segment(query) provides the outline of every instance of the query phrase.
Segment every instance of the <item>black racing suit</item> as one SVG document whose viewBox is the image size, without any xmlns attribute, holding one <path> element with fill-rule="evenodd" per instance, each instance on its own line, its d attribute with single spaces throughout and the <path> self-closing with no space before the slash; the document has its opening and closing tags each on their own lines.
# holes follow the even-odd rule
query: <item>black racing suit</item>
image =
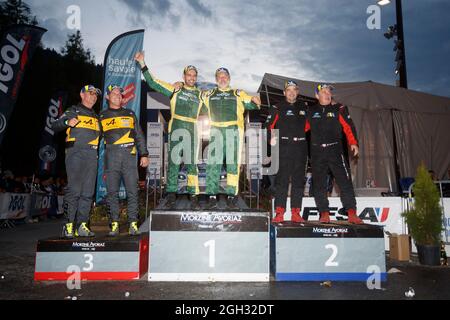
<svg viewBox="0 0 450 320">
<path fill-rule="evenodd" d="M 66 150 L 65 161 L 68 183 L 65 190 L 64 201 L 64 211 L 69 223 L 77 222 L 79 224 L 88 222 L 93 198 L 94 194 L 97 174 L 98 148 L 100 129 L 98 116 L 93 109 L 90 109 L 81 104 L 70 107 L 63 113 L 59 119 L 52 123 L 52 127 L 55 132 L 66 130 Z M 80 122 L 73 128 L 67 126 L 67 121 L 76 117 Z"/>
<path fill-rule="evenodd" d="M 311 129 L 311 156 L 313 187 L 315 201 L 320 213 L 329 212 L 329 204 L 327 196 L 327 177 L 328 169 L 330 169 L 340 189 L 340 195 L 341 201 L 345 210 L 356 209 L 356 202 L 351 178 L 350 169 L 344 156 L 344 152 L 342 142 L 342 132 L 344 132 L 348 145 L 358 145 L 356 130 L 346 107 L 339 104 L 323 106 L 318 104 L 309 107 L 308 114 L 307 130 Z"/>
<path fill-rule="evenodd" d="M 297 208 L 301 209 L 304 189 L 306 165 L 307 163 L 307 143 L 305 137 L 306 113 L 307 108 L 305 104 L 298 101 L 292 105 L 285 100 L 270 108 L 268 117 L 266 122 L 266 126 L 270 131 L 269 138 L 277 134 L 279 143 L 279 167 L 278 172 L 275 178 L 275 207 L 280 207 L 285 208 L 290 178 L 291 180 L 291 208 Z M 272 130 L 278 129 L 278 134 Z M 272 159 L 272 163 L 276 159 Z"/>
<path fill-rule="evenodd" d="M 119 191 L 121 179 L 123 179 L 127 195 L 128 222 L 138 222 L 138 180 L 137 153 L 141 157 L 148 156 L 145 139 L 134 112 L 126 108 L 114 109 L 108 108 L 100 113 L 100 117 L 105 145 L 105 171 L 107 194 L 106 200 L 111 221 L 118 222 L 120 210 L 119 203 Z"/>
</svg>

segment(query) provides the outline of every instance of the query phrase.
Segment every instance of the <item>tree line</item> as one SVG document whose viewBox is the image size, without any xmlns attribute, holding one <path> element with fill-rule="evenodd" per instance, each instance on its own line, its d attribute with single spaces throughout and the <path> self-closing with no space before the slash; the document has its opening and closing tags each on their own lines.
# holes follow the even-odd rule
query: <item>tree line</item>
<svg viewBox="0 0 450 320">
<path fill-rule="evenodd" d="M 38 167 L 38 152 L 40 145 L 41 135 L 47 115 L 47 111 L 52 95 L 59 90 L 65 90 L 68 95 L 64 108 L 79 102 L 79 92 L 81 87 L 86 84 L 93 84 L 97 86 L 101 86 L 103 66 L 95 63 L 94 57 L 89 49 L 84 46 L 82 34 L 79 30 L 74 33 L 68 35 L 65 45 L 58 52 L 54 49 L 43 47 L 42 42 L 35 52 L 26 71 L 14 110 L 11 116 L 3 143 L 0 148 L 1 164 L 2 170 L 12 170 L 15 174 L 28 175 L 35 173 Z M 0 35 L 10 26 L 16 24 L 24 24 L 39 25 L 39 19 L 32 13 L 28 4 L 19 0 L 7 0 L 0 3 Z M 57 135 L 59 149 L 57 161 L 58 175 L 64 175 L 64 135 Z M 101 104 L 97 103 L 96 107 L 98 112 Z"/>
</svg>

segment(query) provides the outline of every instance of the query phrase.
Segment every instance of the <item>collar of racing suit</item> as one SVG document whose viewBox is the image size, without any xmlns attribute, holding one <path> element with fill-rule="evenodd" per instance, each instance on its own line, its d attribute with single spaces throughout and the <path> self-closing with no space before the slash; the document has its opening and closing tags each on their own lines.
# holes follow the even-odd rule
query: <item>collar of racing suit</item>
<svg viewBox="0 0 450 320">
<path fill-rule="evenodd" d="M 218 87 L 217 88 L 219 91 L 224 92 L 232 90 L 231 89 L 231 87 L 229 86 L 226 88 L 222 89 Z"/>
<path fill-rule="evenodd" d="M 183 88 L 187 90 L 194 91 L 192 90 L 196 90 L 199 89 L 195 86 L 190 86 L 184 85 Z"/>
<path fill-rule="evenodd" d="M 120 112 L 124 110 L 125 108 L 122 107 L 117 109 L 110 108 L 109 105 L 107 110 L 113 112 Z"/>
<path fill-rule="evenodd" d="M 80 102 L 78 105 L 79 108 L 80 106 L 80 108 L 85 110 L 89 112 L 95 112 L 92 106 L 92 108 L 89 108 L 84 105 Z"/>
<path fill-rule="evenodd" d="M 283 105 L 288 106 L 292 106 L 290 107 L 298 106 L 298 107 L 302 106 L 302 103 L 298 100 L 293 103 L 288 102 L 285 98 L 281 103 L 280 103 L 282 107 Z"/>
</svg>

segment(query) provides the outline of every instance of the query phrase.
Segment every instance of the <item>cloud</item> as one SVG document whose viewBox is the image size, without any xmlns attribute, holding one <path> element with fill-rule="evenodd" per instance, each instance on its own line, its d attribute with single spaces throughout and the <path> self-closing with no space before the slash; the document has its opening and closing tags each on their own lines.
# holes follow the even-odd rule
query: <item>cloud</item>
<svg viewBox="0 0 450 320">
<path fill-rule="evenodd" d="M 170 10 L 171 6 L 171 2 L 168 0 L 155 0 L 151 1 L 141 0 L 135 0 L 131 1 L 123 0 L 119 0 L 119 2 L 123 2 L 125 4 L 133 11 L 140 14 L 161 15 L 159 14 L 166 15 Z"/>
<path fill-rule="evenodd" d="M 251 77 L 253 81 L 260 82 L 262 81 L 262 76 L 253 74 L 251 74 Z"/>
<path fill-rule="evenodd" d="M 195 12 L 205 17 L 209 17 L 208 18 L 212 16 L 212 11 L 198 0 L 186 0 L 187 2 L 192 8 Z"/>
<path fill-rule="evenodd" d="M 199 22 L 206 18 L 211 18 L 213 14 L 211 10 L 201 2 L 198 0 L 187 0 L 183 1 L 177 0 L 159 0 L 155 1 L 137 0 L 132 1 L 122 0 L 118 0 L 118 2 L 126 6 L 129 11 L 128 18 L 130 26 L 141 26 L 150 27 L 157 30 L 161 30 L 165 28 L 178 29 L 183 19 L 190 21 Z"/>
<path fill-rule="evenodd" d="M 64 24 L 59 20 L 52 18 L 43 20 L 39 20 L 39 26 L 40 26 L 48 30 L 44 35 L 42 40 L 45 47 L 54 48 L 59 51 L 67 39 L 68 30 Z"/>
<path fill-rule="evenodd" d="M 153 67 L 162 79 L 170 81 L 178 80 L 184 65 L 196 64 L 203 81 L 214 81 L 214 70 L 220 66 L 228 67 L 232 74 L 232 85 L 251 91 L 258 87 L 262 76 L 267 72 L 308 80 L 341 82 L 370 80 L 391 84 L 395 83 L 393 42 L 385 39 L 382 34 L 387 26 L 395 23 L 395 8 L 393 4 L 382 8 L 382 30 L 369 30 L 366 25 L 368 5 L 375 1 L 341 0 L 337 2 L 329 0 L 302 1 L 296 0 L 275 1 L 267 0 L 258 1 L 257 4 L 238 1 L 172 0 L 132 0 L 99 1 L 90 4 L 85 0 L 63 0 L 56 5 L 50 0 L 28 0 L 34 12 L 49 30 L 44 39 L 44 44 L 53 45 L 58 49 L 64 44 L 66 33 L 63 26 L 66 17 L 65 8 L 75 2 L 83 5 L 83 36 L 97 58 L 102 56 L 110 38 L 133 28 L 146 28 L 145 48 Z M 450 49 L 449 39 L 450 34 L 449 21 L 445 15 L 450 9 L 450 3 L 444 0 L 435 0 L 427 2 L 411 1 L 403 3 L 408 75 L 408 81 L 412 89 L 418 88 L 450 97 L 450 66 L 447 62 Z"/>
<path fill-rule="evenodd" d="M 154 1 L 138 0 L 129 1 L 125 0 L 118 0 L 118 2 L 126 6 L 129 10 L 127 17 L 127 21 L 130 26 L 143 26 L 157 29 L 161 29 L 168 26 L 177 27 L 180 21 L 180 16 L 173 13 L 172 4 L 169 0 L 156 0 Z"/>
<path fill-rule="evenodd" d="M 52 48 L 59 52 L 61 48 L 65 43 L 68 34 L 70 30 L 66 28 L 66 23 L 65 8 L 68 7 L 64 5 L 59 6 L 55 6 L 50 3 L 46 3 L 45 1 L 32 1 L 26 1 L 29 5 L 33 15 L 37 15 L 38 25 L 48 30 L 43 36 L 42 42 L 45 47 Z"/>
</svg>

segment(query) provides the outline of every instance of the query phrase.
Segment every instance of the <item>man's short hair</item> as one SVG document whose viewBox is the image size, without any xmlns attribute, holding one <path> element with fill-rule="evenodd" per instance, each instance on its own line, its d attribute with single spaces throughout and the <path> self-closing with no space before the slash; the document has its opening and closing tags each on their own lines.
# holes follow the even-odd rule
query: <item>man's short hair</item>
<svg viewBox="0 0 450 320">
<path fill-rule="evenodd" d="M 221 67 L 217 69 L 215 73 L 216 78 L 217 76 L 220 72 L 225 72 L 229 77 L 230 75 L 230 73 L 228 69 L 224 67 Z"/>
<path fill-rule="evenodd" d="M 198 74 L 198 71 L 196 67 L 192 65 L 189 65 L 185 67 L 183 72 L 185 75 L 188 71 L 193 70 L 197 73 L 195 74 Z"/>
</svg>

